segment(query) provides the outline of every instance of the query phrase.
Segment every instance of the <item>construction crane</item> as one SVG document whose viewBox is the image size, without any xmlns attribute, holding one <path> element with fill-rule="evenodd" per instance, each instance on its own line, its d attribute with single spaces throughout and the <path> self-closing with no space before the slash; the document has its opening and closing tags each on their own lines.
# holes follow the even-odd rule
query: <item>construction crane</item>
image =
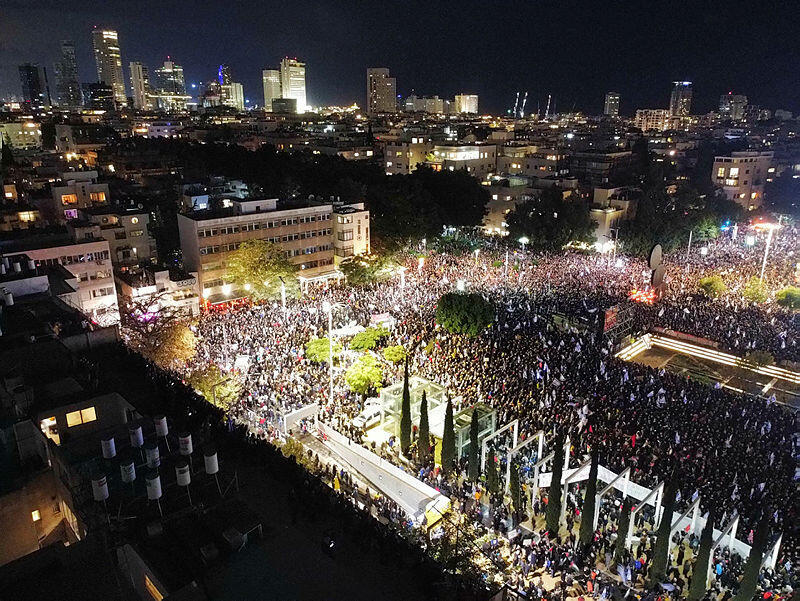
<svg viewBox="0 0 800 601">
<path fill-rule="evenodd" d="M 526 101 L 527 102 L 528 93 L 526 90 L 523 100 L 522 105 L 520 111 L 520 118 L 524 118 Z"/>
<path fill-rule="evenodd" d="M 520 93 L 519 90 L 516 94 L 516 97 L 513 112 L 513 117 L 516 118 L 519 101 L 519 97 Z"/>
<path fill-rule="evenodd" d="M 545 114 L 544 119 L 547 120 L 549 116 L 549 113 L 551 101 L 551 96 L 552 95 L 548 94 L 548 99 Z"/>
</svg>

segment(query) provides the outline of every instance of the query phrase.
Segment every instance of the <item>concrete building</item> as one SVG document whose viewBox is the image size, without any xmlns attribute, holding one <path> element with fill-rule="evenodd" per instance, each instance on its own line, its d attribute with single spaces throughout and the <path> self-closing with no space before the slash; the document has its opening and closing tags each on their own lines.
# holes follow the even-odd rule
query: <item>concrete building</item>
<svg viewBox="0 0 800 601">
<path fill-rule="evenodd" d="M 619 116 L 619 110 L 620 94 L 616 92 L 607 92 L 605 96 L 604 110 L 603 113 L 606 116 L 615 118 Z"/>
<path fill-rule="evenodd" d="M 474 94 L 460 94 L 455 96 L 454 101 L 454 112 L 457 114 L 478 114 L 478 95 Z"/>
<path fill-rule="evenodd" d="M 581 181 L 594 186 L 600 186 L 608 183 L 615 172 L 630 167 L 634 159 L 632 151 L 621 151 L 619 152 L 577 152 L 572 154 L 570 158 L 570 173 Z"/>
<path fill-rule="evenodd" d="M 262 239 L 280 245 L 290 261 L 298 267 L 298 274 L 309 278 L 333 273 L 335 269 L 335 256 L 343 257 L 370 252 L 369 214 L 361 203 L 336 207 L 330 204 L 310 205 L 279 208 L 277 199 L 234 199 L 232 208 L 216 212 L 208 211 L 195 211 L 178 215 L 178 224 L 184 263 L 186 270 L 197 273 L 202 297 L 209 302 L 215 303 L 246 296 L 246 292 L 232 289 L 230 280 L 226 279 L 226 259 L 244 240 Z"/>
<path fill-rule="evenodd" d="M 117 106 L 125 106 L 127 102 L 121 55 L 117 31 L 108 29 L 95 28 L 92 32 L 93 47 L 97 70 L 98 82 L 103 83 L 112 87 Z"/>
<path fill-rule="evenodd" d="M 41 148 L 41 124 L 31 119 L 24 119 L 26 120 L 4 123 L 0 123 L 0 147 L 4 144 L 9 144 L 14 150 L 24 150 L 37 148 Z"/>
<path fill-rule="evenodd" d="M 464 169 L 474 177 L 482 179 L 497 171 L 497 146 L 493 144 L 469 144 L 467 145 L 437 145 L 433 147 L 431 154 L 426 162 L 435 170 L 455 170 Z"/>
<path fill-rule="evenodd" d="M 719 110 L 720 116 L 724 119 L 730 119 L 734 121 L 740 121 L 744 119 L 748 101 L 747 96 L 739 94 L 734 94 L 730 92 L 720 97 L 719 106 Z"/>
<path fill-rule="evenodd" d="M 304 113 L 307 105 L 306 90 L 306 64 L 294 58 L 287 57 L 282 59 L 280 67 L 281 83 L 281 97 L 287 99 L 293 99 L 297 101 L 296 113 Z"/>
<path fill-rule="evenodd" d="M 80 107 L 83 103 L 78 75 L 76 57 L 76 52 L 74 42 L 66 40 L 61 42 L 60 47 L 60 58 L 55 64 L 56 90 L 58 105 L 64 107 Z"/>
<path fill-rule="evenodd" d="M 688 81 L 674 81 L 670 98 L 669 111 L 669 115 L 673 117 L 685 117 L 691 114 L 692 90 L 692 82 Z"/>
<path fill-rule="evenodd" d="M 197 274 L 193 272 L 187 273 L 162 267 L 157 267 L 151 265 L 136 273 L 130 272 L 115 274 L 122 302 L 133 302 L 150 303 L 152 312 L 166 310 L 173 314 L 197 316 L 200 312 L 200 299 Z"/>
<path fill-rule="evenodd" d="M 405 112 L 416 112 L 434 114 L 444 114 L 449 112 L 450 102 L 440 98 L 436 95 L 432 97 L 419 97 L 412 94 L 405 99 L 404 108 Z"/>
<path fill-rule="evenodd" d="M 264 101 L 264 110 L 268 112 L 273 112 L 273 100 L 281 97 L 281 77 L 279 69 L 264 69 L 262 72 L 262 78 Z"/>
<path fill-rule="evenodd" d="M 555 149 L 549 148 L 541 148 L 531 145 L 524 146 L 505 146 L 500 149 L 500 153 L 497 158 L 497 174 L 520 175 L 539 178 L 555 175 L 566 175 L 569 171 L 568 155 Z"/>
<path fill-rule="evenodd" d="M 711 175 L 713 183 L 720 187 L 729 200 L 734 200 L 748 210 L 753 210 L 761 206 L 763 202 L 764 187 L 775 171 L 774 162 L 774 153 L 770 151 L 741 151 L 732 153 L 728 156 L 719 156 L 715 157 Z"/>
<path fill-rule="evenodd" d="M 367 68 L 367 75 L 366 108 L 367 114 L 372 115 L 384 113 L 392 113 L 396 112 L 396 78 L 390 77 L 389 68 Z"/>
<path fill-rule="evenodd" d="M 80 172 L 65 172 L 60 174 L 59 181 L 52 186 L 52 203 L 48 217 L 60 222 L 64 222 L 78 217 L 78 209 L 82 209 L 107 204 L 110 199 L 108 183 L 97 183 L 98 171 L 82 171 Z"/>
<path fill-rule="evenodd" d="M 594 232 L 596 249 L 600 252 L 608 252 L 613 250 L 618 238 L 620 222 L 635 218 L 638 200 L 641 196 L 641 190 L 637 188 L 625 187 L 602 186 L 594 188 L 593 202 L 590 208 L 590 217 L 597 225 Z"/>
<path fill-rule="evenodd" d="M 13 257 L 23 255 L 33 261 L 37 269 L 45 269 L 61 265 L 68 273 L 67 286 L 62 290 L 53 291 L 64 301 L 81 312 L 89 319 L 102 326 L 113 325 L 119 323 L 119 313 L 109 243 L 105 240 L 92 238 L 82 239 L 59 236 L 44 236 L 0 241 L 0 246 L 4 255 L 13 261 Z"/>
<path fill-rule="evenodd" d="M 130 63 L 129 67 L 131 79 L 131 86 L 133 97 L 134 108 L 147 111 L 152 110 L 153 106 L 151 98 L 152 91 L 149 79 L 149 71 L 147 66 L 140 62 L 135 61 Z"/>
<path fill-rule="evenodd" d="M 102 238 L 108 242 L 112 263 L 117 271 L 145 264 L 155 262 L 157 258 L 156 243 L 149 231 L 150 214 L 135 207 L 127 208 L 116 206 L 101 206 L 79 210 L 80 220 L 69 222 L 69 228 L 76 231 L 76 238 Z"/>
<path fill-rule="evenodd" d="M 425 163 L 427 156 L 433 149 L 433 145 L 429 138 L 420 136 L 414 136 L 407 141 L 387 142 L 384 148 L 384 160 L 385 172 L 387 175 L 406 174 L 410 173 L 416 169 L 419 164 Z"/>
<path fill-rule="evenodd" d="M 670 112 L 665 109 L 637 109 L 635 116 L 634 123 L 635 127 L 639 128 L 644 132 L 653 130 L 658 131 L 663 131 L 669 128 L 670 122 Z"/>
</svg>

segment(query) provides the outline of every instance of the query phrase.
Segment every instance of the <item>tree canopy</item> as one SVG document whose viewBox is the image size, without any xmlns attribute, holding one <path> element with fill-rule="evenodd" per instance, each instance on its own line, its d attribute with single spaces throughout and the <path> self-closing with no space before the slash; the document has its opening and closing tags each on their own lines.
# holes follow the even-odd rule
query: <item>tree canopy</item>
<svg viewBox="0 0 800 601">
<path fill-rule="evenodd" d="M 120 310 L 122 330 L 128 345 L 164 369 L 172 369 L 192 359 L 195 353 L 196 337 L 188 325 L 188 319 L 184 312 L 162 302 L 164 296 L 158 293 L 134 299 L 128 299 L 123 302 Z"/>
<path fill-rule="evenodd" d="M 284 250 L 277 244 L 261 240 L 248 240 L 241 243 L 238 249 L 232 252 L 228 259 L 227 272 L 227 278 L 246 294 L 256 300 L 273 299 L 280 298 L 282 282 L 287 290 L 287 295 L 294 296 L 298 288 L 296 276 L 296 266 L 289 262 Z"/>
<path fill-rule="evenodd" d="M 350 389 L 358 394 L 365 396 L 371 391 L 381 388 L 383 378 L 383 370 L 379 360 L 374 356 L 370 354 L 365 354 L 353 363 L 347 370 L 345 374 L 345 380 Z"/>
<path fill-rule="evenodd" d="M 779 306 L 792 310 L 800 310 L 800 287 L 789 286 L 780 290 L 776 294 L 776 299 Z"/>
<path fill-rule="evenodd" d="M 541 198 L 527 201 L 519 205 L 507 215 L 507 219 L 509 234 L 512 239 L 516 240 L 523 236 L 529 238 L 528 247 L 535 251 L 558 251 L 571 242 L 579 242 L 590 243 L 594 241 L 594 231 L 597 224 L 590 219 L 588 206 L 584 201 L 563 198 L 561 190 L 553 189 L 543 191 Z"/>
<path fill-rule="evenodd" d="M 237 378 L 225 375 L 215 364 L 211 363 L 192 372 L 188 379 L 189 384 L 210 403 L 226 411 L 239 399 L 242 391 L 242 384 Z"/>
<path fill-rule="evenodd" d="M 374 349 L 380 340 L 387 337 L 389 335 L 389 331 L 383 327 L 370 327 L 354 335 L 349 344 L 349 349 L 354 350 L 364 351 Z"/>
<path fill-rule="evenodd" d="M 467 334 L 471 336 L 476 336 L 493 322 L 495 318 L 495 310 L 493 304 L 477 293 L 450 292 L 443 295 L 437 304 L 436 313 L 436 322 L 451 333 Z"/>
<path fill-rule="evenodd" d="M 305 356 L 310 360 L 319 363 L 328 362 L 331 346 L 329 338 L 316 338 L 309 341 L 305 346 Z M 333 349 L 334 361 L 342 350 L 341 345 L 334 340 L 333 343 Z"/>
<path fill-rule="evenodd" d="M 723 295 L 727 291 L 727 287 L 720 276 L 716 275 L 702 277 L 698 281 L 698 289 L 705 295 L 711 298 L 717 298 Z"/>
<path fill-rule="evenodd" d="M 396 272 L 397 264 L 391 255 L 383 254 L 372 254 L 368 255 L 355 257 L 350 260 L 341 263 L 339 268 L 345 276 L 347 284 L 355 286 L 362 285 L 366 285 L 387 280 Z"/>
</svg>

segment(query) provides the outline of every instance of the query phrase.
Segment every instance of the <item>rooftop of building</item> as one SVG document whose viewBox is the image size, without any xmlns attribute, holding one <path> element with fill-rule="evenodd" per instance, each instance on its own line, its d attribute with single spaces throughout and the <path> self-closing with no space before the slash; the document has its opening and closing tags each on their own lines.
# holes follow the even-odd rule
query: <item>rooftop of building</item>
<svg viewBox="0 0 800 601">
<path fill-rule="evenodd" d="M 62 544 L 51 545 L 0 567 L 0 584 L 5 598 L 21 601 L 38 601 L 42 599 L 57 599 L 61 601 L 85 601 L 89 599 L 113 599 L 117 601 L 138 601 L 138 597 L 117 572 L 112 559 L 111 550 L 107 549 L 100 537 L 90 537 L 66 547 Z"/>
</svg>

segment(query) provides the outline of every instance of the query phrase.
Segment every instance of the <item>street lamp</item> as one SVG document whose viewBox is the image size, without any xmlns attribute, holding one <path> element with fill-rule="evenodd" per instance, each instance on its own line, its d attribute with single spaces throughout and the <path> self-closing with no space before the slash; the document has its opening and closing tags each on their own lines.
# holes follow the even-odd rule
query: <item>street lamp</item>
<svg viewBox="0 0 800 601">
<path fill-rule="evenodd" d="M 525 245 L 529 243 L 529 238 L 525 236 L 521 236 L 523 237 L 520 237 L 518 241 L 519 241 L 522 247 L 522 251 L 524 254 L 525 249 Z"/>
<path fill-rule="evenodd" d="M 478 263 L 478 258 L 480 250 L 476 248 L 474 251 L 475 259 L 475 264 L 477 267 Z"/>
<path fill-rule="evenodd" d="M 325 300 L 322 305 L 323 311 L 327 312 L 328 316 L 328 327 L 329 349 L 329 404 L 333 406 L 333 364 L 332 321 L 332 312 L 333 306 L 329 301 Z"/>
<path fill-rule="evenodd" d="M 422 256 L 418 258 L 418 273 L 422 274 L 421 273 L 425 263 L 425 258 L 426 257 Z"/>
<path fill-rule="evenodd" d="M 763 228 L 764 227 L 768 229 L 768 233 L 762 265 L 760 275 L 760 281 L 763 282 L 765 269 L 767 263 L 768 255 L 774 231 L 780 228 L 780 224 L 773 224 L 763 224 Z"/>
</svg>

